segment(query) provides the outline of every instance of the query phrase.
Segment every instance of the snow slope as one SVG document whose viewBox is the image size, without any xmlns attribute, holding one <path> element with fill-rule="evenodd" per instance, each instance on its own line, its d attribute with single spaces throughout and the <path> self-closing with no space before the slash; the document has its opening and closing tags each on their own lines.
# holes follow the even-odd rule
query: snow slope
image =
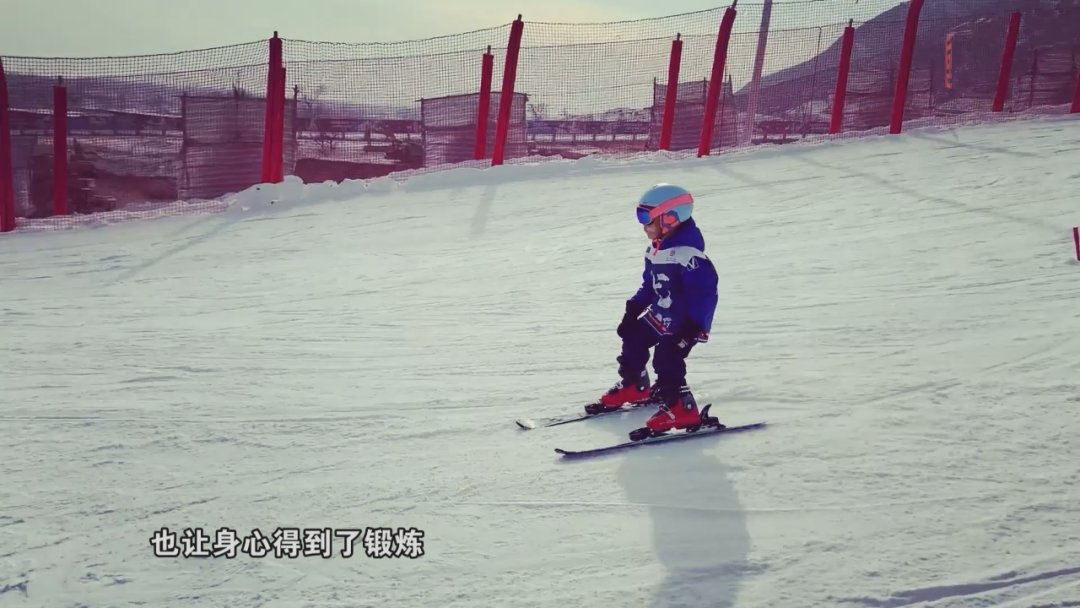
<svg viewBox="0 0 1080 608">
<path fill-rule="evenodd" d="M 704 159 L 558 162 L 418 176 L 401 185 L 283 186 L 244 193 L 227 212 L 57 232 L 20 232 L 0 237 L 0 385 L 0 606 L 741 607 L 1080 606 L 1080 474 L 1076 463 L 1080 383 L 1080 269 L 1073 256 L 1070 228 L 1080 222 L 1080 125 L 1070 116 L 1042 120 L 775 148 Z M 523 433 L 512 420 L 569 413 L 615 382 L 616 326 L 625 300 L 639 284 L 645 239 L 631 212 L 635 196 L 656 181 L 675 181 L 695 191 L 699 221 L 722 282 L 714 339 L 691 355 L 688 376 L 698 398 L 729 424 L 767 420 L 764 430 L 564 463 L 551 450 L 621 442 L 647 411 Z M 359 546 L 351 557 L 256 558 L 155 558 L 150 535 L 162 528 L 275 532 L 275 528 L 416 528 L 423 531 L 423 556 L 375 559 Z"/>
</svg>

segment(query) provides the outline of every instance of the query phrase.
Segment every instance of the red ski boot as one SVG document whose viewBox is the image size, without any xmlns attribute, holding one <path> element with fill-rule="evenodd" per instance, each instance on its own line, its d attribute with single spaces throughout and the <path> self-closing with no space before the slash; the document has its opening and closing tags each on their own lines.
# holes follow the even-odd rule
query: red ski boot
<svg viewBox="0 0 1080 608">
<path fill-rule="evenodd" d="M 643 370 L 637 380 L 632 382 L 622 378 L 602 396 L 597 402 L 590 404 L 585 407 L 587 413 L 595 414 L 618 409 L 628 404 L 638 404 L 646 402 L 651 398 L 652 392 L 650 385 L 650 381 L 647 371 Z"/>
<path fill-rule="evenodd" d="M 646 426 L 652 434 L 665 433 L 672 430 L 693 429 L 702 425 L 703 421 L 695 400 L 688 387 L 682 387 L 674 400 L 667 398 L 654 415 L 646 422 Z"/>
</svg>

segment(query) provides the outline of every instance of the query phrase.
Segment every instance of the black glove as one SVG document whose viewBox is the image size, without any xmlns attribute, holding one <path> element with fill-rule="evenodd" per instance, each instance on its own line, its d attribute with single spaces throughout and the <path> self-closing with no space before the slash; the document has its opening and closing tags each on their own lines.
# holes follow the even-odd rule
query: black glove
<svg viewBox="0 0 1080 608">
<path fill-rule="evenodd" d="M 697 343 L 697 339 L 702 330 L 694 321 L 687 319 L 682 325 L 679 330 L 671 335 L 663 337 L 669 341 L 677 348 L 681 350 L 687 350 Z"/>
<path fill-rule="evenodd" d="M 626 306 L 624 315 L 616 330 L 617 333 L 620 338 L 626 338 L 634 324 L 636 323 L 638 318 L 645 309 L 645 307 L 638 304 L 632 300 L 628 300 Z"/>
</svg>

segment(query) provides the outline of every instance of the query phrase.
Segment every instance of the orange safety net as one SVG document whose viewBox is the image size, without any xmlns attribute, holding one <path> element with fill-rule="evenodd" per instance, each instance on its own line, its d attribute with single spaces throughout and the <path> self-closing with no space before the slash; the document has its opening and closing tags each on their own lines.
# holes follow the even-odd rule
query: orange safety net
<svg viewBox="0 0 1080 608">
<path fill-rule="evenodd" d="M 11 136 L 11 176 L 0 174 L 0 185 L 13 191 L 17 218 L 44 218 L 54 213 L 54 160 L 54 98 L 59 85 L 66 96 L 67 209 L 76 214 L 161 208 L 182 212 L 259 184 L 265 172 L 269 47 L 267 40 L 171 55 L 73 59 L 2 57 L 8 93 L 7 123 Z M 309 183 L 408 175 L 466 164 L 488 167 L 495 149 L 511 23 L 503 26 L 425 40 L 389 43 L 334 43 L 281 39 L 284 87 L 270 89 L 281 127 L 280 171 Z M 506 131 L 505 163 L 540 157 L 623 156 L 659 150 L 663 131 L 673 40 L 681 49 L 669 150 L 692 155 L 699 147 L 720 23 L 728 7 L 651 19 L 595 24 L 523 22 Z M 839 133 L 847 137 L 890 126 L 909 6 L 892 0 L 800 0 L 737 5 L 717 101 L 709 153 L 829 134 L 845 27 L 855 29 Z M 948 124 L 989 118 L 1013 12 L 1022 13 L 1012 66 L 1005 76 L 1004 114 L 1069 111 L 1080 69 L 1080 3 L 1075 0 L 926 0 L 919 17 L 903 115 L 904 125 Z"/>
</svg>

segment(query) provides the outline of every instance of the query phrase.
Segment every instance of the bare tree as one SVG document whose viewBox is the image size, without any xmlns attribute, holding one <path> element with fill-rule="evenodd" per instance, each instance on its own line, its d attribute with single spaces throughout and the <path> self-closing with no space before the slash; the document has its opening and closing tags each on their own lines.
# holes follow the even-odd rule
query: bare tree
<svg viewBox="0 0 1080 608">
<path fill-rule="evenodd" d="M 541 120 L 545 119 L 547 104 L 543 103 L 529 103 L 527 107 L 533 120 Z"/>
<path fill-rule="evenodd" d="M 328 86 L 320 83 L 311 93 L 304 93 L 303 102 L 308 110 L 308 124 L 305 130 L 316 133 L 315 140 L 318 144 L 320 156 L 328 156 L 333 152 L 336 146 L 336 139 L 345 137 L 343 132 L 338 138 L 328 127 L 319 129 L 319 115 L 321 108 L 318 101 L 327 92 Z"/>
</svg>

